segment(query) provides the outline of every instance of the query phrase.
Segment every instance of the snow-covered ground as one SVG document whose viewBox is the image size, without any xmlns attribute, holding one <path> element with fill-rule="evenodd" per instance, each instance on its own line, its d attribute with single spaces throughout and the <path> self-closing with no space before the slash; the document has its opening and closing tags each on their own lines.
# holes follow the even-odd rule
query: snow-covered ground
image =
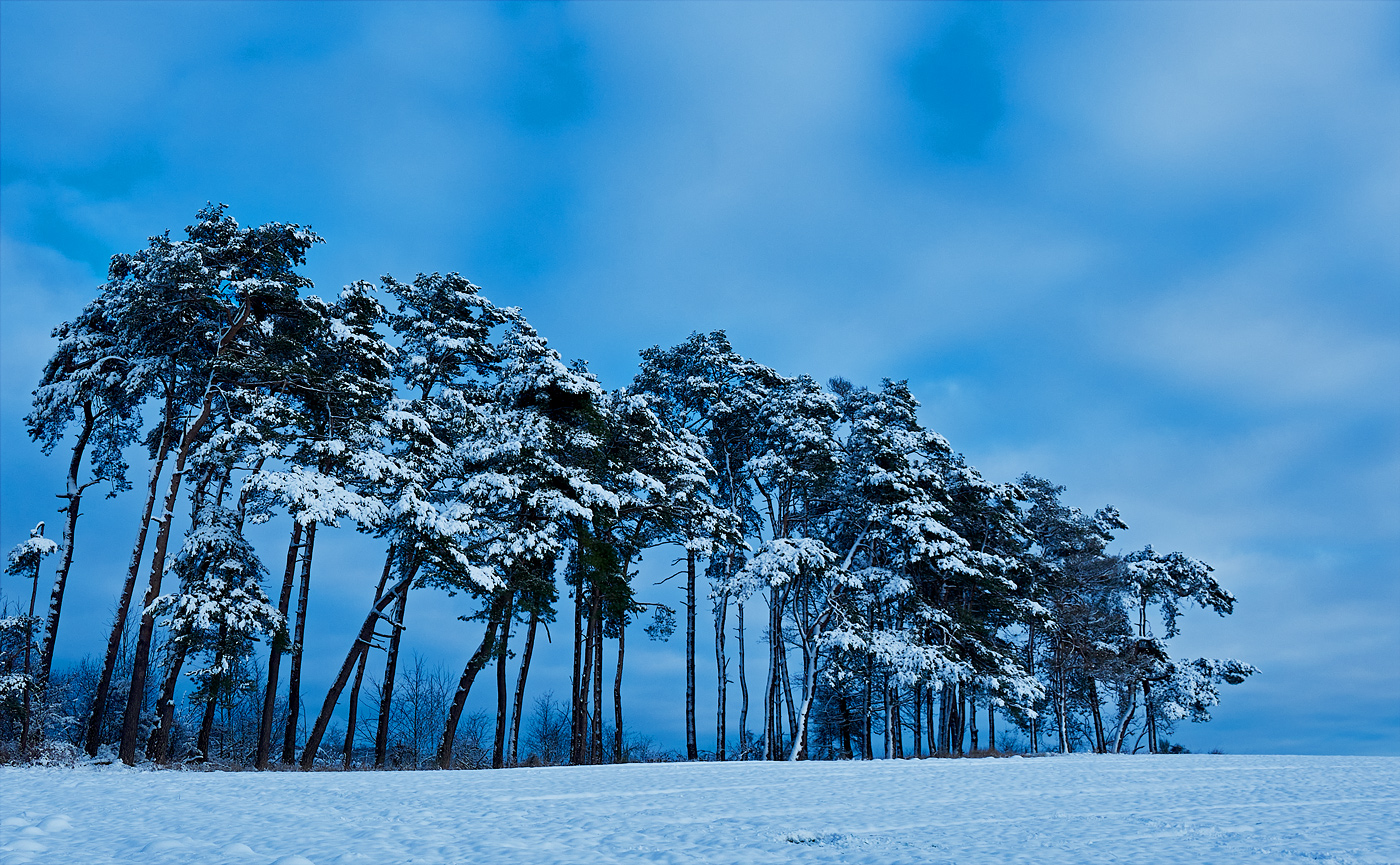
<svg viewBox="0 0 1400 865">
<path fill-rule="evenodd" d="M 219 863 L 300 865 L 338 863 L 580 863 L 613 862 L 736 863 L 1153 863 L 1400 863 L 1400 758 L 1213 756 L 1069 757 L 780 764 L 674 764 L 449 772 L 263 773 L 148 772 L 115 767 L 68 769 L 0 768 L 0 863 Z"/>
</svg>

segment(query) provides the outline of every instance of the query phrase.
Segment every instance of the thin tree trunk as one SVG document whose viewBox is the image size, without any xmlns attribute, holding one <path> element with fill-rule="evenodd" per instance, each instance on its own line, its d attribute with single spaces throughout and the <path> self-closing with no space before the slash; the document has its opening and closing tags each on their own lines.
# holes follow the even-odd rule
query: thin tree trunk
<svg viewBox="0 0 1400 865">
<path fill-rule="evenodd" d="M 129 765 L 134 764 L 155 622 L 155 618 L 150 608 L 159 596 L 175 508 L 189 455 L 195 442 L 212 412 L 215 389 L 212 377 L 203 394 L 198 415 L 184 428 L 176 455 L 175 466 L 171 475 L 159 524 L 133 660 L 132 679 L 123 721 L 120 758 Z M 251 318 L 251 308 L 243 305 L 237 312 L 233 320 L 225 330 L 214 353 L 213 361 L 219 360 L 223 352 Z"/>
<path fill-rule="evenodd" d="M 925 688 L 922 681 L 917 681 L 914 687 L 913 709 L 912 714 L 914 728 L 913 732 L 914 746 L 914 757 L 923 758 L 923 728 L 922 719 Z"/>
<path fill-rule="evenodd" d="M 50 600 L 44 639 L 40 655 L 39 680 L 45 690 L 50 675 L 66 582 L 73 559 L 75 531 L 77 520 L 80 513 L 80 503 L 85 487 L 79 484 L 79 473 L 83 456 L 95 424 L 91 401 L 83 403 L 83 424 L 74 447 L 70 461 L 65 493 L 63 497 L 67 499 L 61 557 L 56 571 Z"/>
<path fill-rule="evenodd" d="M 32 660 L 33 636 L 39 574 L 39 565 L 36 563 L 32 576 L 33 580 L 28 616 L 26 623 L 25 647 L 23 668 L 26 679 L 24 687 L 21 726 L 21 753 L 27 755 L 29 749 L 32 721 L 31 693 L 33 689 L 33 682 L 30 677 Z"/>
<path fill-rule="evenodd" d="M 283 651 L 278 639 L 274 639 L 270 648 L 267 669 L 267 679 L 259 727 L 258 742 L 254 767 L 259 770 L 266 769 L 270 758 L 271 734 L 275 713 L 275 702 L 279 679 L 281 655 Z M 302 532 L 302 524 L 294 519 L 288 549 L 278 609 L 285 626 L 295 574 Z"/>
<path fill-rule="evenodd" d="M 404 625 L 408 592 L 404 592 L 399 597 L 395 606 L 386 652 L 386 661 L 380 689 L 380 697 L 376 728 L 374 768 L 381 768 L 386 764 L 388 743 L 393 706 L 393 695 L 396 683 L 399 648 Z"/>
<path fill-rule="evenodd" d="M 416 563 L 403 578 L 386 594 L 374 603 L 326 696 L 321 711 L 312 727 L 300 759 L 300 767 L 305 770 L 312 768 L 323 737 L 341 693 L 347 684 L 358 660 L 367 651 L 373 637 L 375 623 L 383 617 L 384 611 L 397 597 L 399 593 L 408 591 L 417 570 Z"/>
<path fill-rule="evenodd" d="M 1106 744 L 1100 706 L 1100 699 L 1096 681 L 1091 675 L 1088 682 L 1091 711 L 1094 727 L 1096 753 L 1106 753 Z"/>
<path fill-rule="evenodd" d="M 693 551 L 687 550 L 686 619 L 686 699 L 685 712 L 687 759 L 693 761 L 698 760 L 698 753 L 695 706 L 695 671 L 696 607 L 696 558 Z"/>
<path fill-rule="evenodd" d="M 995 735 L 995 710 L 990 699 L 989 699 L 987 707 L 988 743 L 988 750 L 994 753 L 997 751 L 997 747 Z"/>
<path fill-rule="evenodd" d="M 509 642 L 514 611 L 514 601 L 513 596 L 507 600 L 500 630 L 500 640 L 496 651 L 497 669 L 497 709 L 492 764 L 493 768 L 505 768 L 505 747 L 508 719 L 508 694 L 507 671 Z"/>
<path fill-rule="evenodd" d="M 838 722 L 838 732 L 841 745 L 837 758 L 843 760 L 851 760 L 854 756 L 852 745 L 852 721 L 848 697 L 842 692 L 837 699 L 839 721 Z"/>
<path fill-rule="evenodd" d="M 1028 627 L 1028 658 L 1027 671 L 1032 678 L 1035 674 L 1035 644 L 1036 628 L 1033 620 Z M 1030 718 L 1030 729 L 1032 749 L 1032 753 L 1039 753 L 1039 716 Z"/>
<path fill-rule="evenodd" d="M 1143 680 L 1142 687 L 1144 699 L 1145 719 L 1149 752 L 1153 754 L 1158 753 L 1158 747 L 1156 721 L 1153 711 L 1151 688 L 1150 682 Z"/>
<path fill-rule="evenodd" d="M 216 714 L 219 689 L 222 683 L 222 673 L 214 673 L 209 680 L 209 692 L 206 706 L 196 747 L 200 753 L 202 762 L 207 762 L 211 759 L 210 745 L 212 726 Z M 221 646 L 227 636 L 227 624 L 221 624 L 219 638 Z M 214 666 L 217 670 L 222 663 L 222 651 L 218 651 L 214 659 Z"/>
<path fill-rule="evenodd" d="M 627 758 L 624 748 L 622 701 L 622 688 L 626 622 L 620 624 L 619 629 L 617 659 L 614 686 L 614 701 L 615 729 L 614 733 L 615 745 L 615 763 L 627 763 Z"/>
<path fill-rule="evenodd" d="M 744 603 L 739 602 L 736 609 L 737 621 L 738 655 L 738 681 L 741 693 L 741 709 L 739 722 L 740 728 L 740 755 L 742 760 L 747 757 L 748 745 L 747 716 L 749 709 L 749 693 L 746 682 L 745 651 L 744 620 Z"/>
<path fill-rule="evenodd" d="M 300 709 L 300 682 L 303 654 L 303 647 L 309 588 L 317 523 L 313 521 L 308 523 L 304 531 L 304 547 L 293 643 L 291 649 L 288 694 L 288 715 L 284 736 L 282 762 L 289 765 L 295 758 L 295 750 Z"/>
<path fill-rule="evenodd" d="M 493 598 L 486 631 L 480 644 L 467 663 L 461 678 L 450 709 L 438 753 L 438 766 L 442 769 L 451 769 L 456 732 L 465 703 L 476 676 L 489 660 L 494 650 L 496 632 L 500 625 L 504 602 L 502 597 Z"/>
<path fill-rule="evenodd" d="M 344 754 L 343 768 L 347 770 L 351 767 L 356 730 L 359 696 L 368 659 L 368 650 L 360 654 L 356 667 L 355 678 L 348 700 L 348 715 Z M 382 596 L 390 574 L 396 546 L 391 543 L 388 548 L 384 567 L 375 594 L 376 605 Z"/>
<path fill-rule="evenodd" d="M 1135 689 L 1130 689 L 1129 694 L 1130 701 L 1128 709 L 1125 711 L 1120 723 L 1114 746 L 1114 753 L 1122 753 L 1122 748 L 1130 726 L 1131 722 L 1136 710 L 1136 693 Z"/>
<path fill-rule="evenodd" d="M 727 594 L 721 591 L 715 607 L 715 637 L 717 684 L 716 735 L 715 759 L 719 761 L 726 761 L 727 736 L 726 727 L 727 701 L 727 659 L 725 653 L 725 621 L 727 617 Z"/>
<path fill-rule="evenodd" d="M 515 691 L 508 750 L 508 765 L 513 766 L 518 765 L 518 740 L 523 711 L 523 703 L 526 685 L 539 618 L 538 609 L 531 611 L 521 663 L 519 669 Z"/>
<path fill-rule="evenodd" d="M 88 754 L 95 757 L 101 745 L 101 727 L 106 713 L 111 682 L 119 655 L 136 583 L 144 555 L 144 549 L 159 490 L 159 484 L 167 454 L 171 446 L 174 428 L 173 411 L 175 381 L 173 377 L 167 386 L 165 404 L 162 417 L 162 431 L 148 485 L 148 494 L 125 580 L 110 634 L 102 672 L 95 695 L 86 733 L 86 749 Z"/>
<path fill-rule="evenodd" d="M 161 764 L 168 762 L 171 752 L 171 740 L 173 733 L 175 701 L 179 677 L 187 652 L 187 645 L 183 640 L 173 643 L 169 664 L 157 703 L 158 725 L 147 745 L 147 758 Z"/>
<path fill-rule="evenodd" d="M 201 728 L 196 747 L 200 754 L 200 762 L 208 762 L 210 758 L 210 743 L 212 727 L 215 716 L 217 704 L 217 691 L 213 692 L 207 701 L 202 721 Z M 211 683 L 211 687 L 216 687 L 218 678 L 216 675 Z"/>
<path fill-rule="evenodd" d="M 788 760 L 794 762 L 800 759 L 811 759 L 807 752 L 807 733 L 809 716 L 816 692 L 816 681 L 815 677 L 819 653 L 814 649 L 804 661 L 803 684 L 804 696 L 800 714 L 798 715 Z"/>
<path fill-rule="evenodd" d="M 583 578 L 580 573 L 574 595 L 573 673 L 571 700 L 571 723 L 570 764 L 575 765 L 583 764 L 583 725 L 586 712 L 582 697 L 585 687 L 583 676 L 585 667 L 583 647 Z"/>
<path fill-rule="evenodd" d="M 596 619 L 596 626 L 594 630 L 593 659 L 593 715 L 594 721 L 592 733 L 591 760 L 594 765 L 602 764 L 603 719 L 603 652 L 604 630 L 602 595 L 600 591 L 595 590 L 594 599 L 594 615 Z"/>
<path fill-rule="evenodd" d="M 979 739 L 979 730 L 977 726 L 977 722 L 975 697 L 972 693 L 967 695 L 967 713 L 966 715 L 970 738 L 969 749 L 971 753 L 975 753 L 979 751 L 980 744 Z"/>
</svg>

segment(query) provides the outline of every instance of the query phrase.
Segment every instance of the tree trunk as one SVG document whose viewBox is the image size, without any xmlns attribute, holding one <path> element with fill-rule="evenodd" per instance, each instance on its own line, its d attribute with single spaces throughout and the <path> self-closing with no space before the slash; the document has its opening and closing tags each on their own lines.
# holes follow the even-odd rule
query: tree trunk
<svg viewBox="0 0 1400 865">
<path fill-rule="evenodd" d="M 479 646 L 466 664 L 451 706 L 438 752 L 438 766 L 442 769 L 450 769 L 456 732 L 465 703 L 476 676 L 489 660 L 494 650 L 496 632 L 500 625 L 505 600 L 498 596 L 492 600 L 487 629 Z"/>
<path fill-rule="evenodd" d="M 305 770 L 312 768 L 323 737 L 341 693 L 348 682 L 358 660 L 367 651 L 373 637 L 375 624 L 389 604 L 397 600 L 399 593 L 408 591 L 417 570 L 416 563 L 403 578 L 386 594 L 374 603 L 326 696 L 321 711 L 313 725 L 300 759 L 300 767 Z"/>
<path fill-rule="evenodd" d="M 79 473 L 83 456 L 95 424 L 91 401 L 83 403 L 83 426 L 74 447 L 70 461 L 65 494 L 61 497 L 67 498 L 61 557 L 56 571 L 50 600 L 44 639 L 40 655 L 39 681 L 41 689 L 45 689 L 50 675 L 66 582 L 73 559 L 75 530 L 84 486 L 79 484 Z"/>
<path fill-rule="evenodd" d="M 1128 709 L 1124 712 L 1115 741 L 1114 753 L 1122 753 L 1122 748 L 1130 726 L 1131 722 L 1136 710 L 1136 694 L 1135 689 L 1130 689 L 1129 694 L 1130 701 Z"/>
<path fill-rule="evenodd" d="M 717 685 L 716 736 L 715 758 L 719 761 L 726 761 L 727 735 L 726 729 L 727 691 L 727 661 L 725 653 L 725 621 L 727 617 L 727 594 L 721 592 L 716 602 L 715 613 L 715 637 Z"/>
<path fill-rule="evenodd" d="M 222 673 L 214 673 L 210 678 L 208 686 L 209 693 L 197 743 L 197 748 L 200 753 L 202 762 L 208 762 L 211 757 L 210 742 L 213 722 L 216 714 L 219 689 L 222 683 Z M 221 646 L 227 636 L 227 628 L 226 624 L 221 624 L 219 638 Z M 214 666 L 217 670 L 223 662 L 222 651 L 218 651 L 214 659 Z"/>
<path fill-rule="evenodd" d="M 1142 687 L 1144 699 L 1145 721 L 1149 752 L 1153 754 L 1158 753 L 1158 747 L 1156 721 L 1153 710 L 1151 688 L 1150 682 L 1143 680 Z"/>
<path fill-rule="evenodd" d="M 258 742 L 255 760 L 255 769 L 266 770 L 270 758 L 271 733 L 274 722 L 276 696 L 280 670 L 280 662 L 283 649 L 278 638 L 274 638 L 270 647 L 267 670 L 267 681 L 259 727 Z M 294 519 L 288 549 L 278 609 L 285 626 L 295 574 L 302 532 L 302 524 Z"/>
<path fill-rule="evenodd" d="M 376 728 L 374 768 L 383 768 L 387 759 L 387 750 L 393 707 L 393 694 L 396 683 L 396 674 L 401 636 L 403 630 L 408 592 L 404 592 L 399 597 L 395 605 L 386 652 L 386 661 L 380 689 L 380 697 Z"/>
<path fill-rule="evenodd" d="M 36 563 L 32 576 L 33 580 L 28 616 L 25 629 L 25 646 L 23 668 L 26 679 L 24 687 L 21 726 L 21 753 L 27 755 L 29 749 L 32 721 L 32 712 L 31 695 L 33 690 L 33 681 L 30 677 L 31 670 L 35 615 L 39 574 L 39 565 Z"/>
<path fill-rule="evenodd" d="M 579 765 L 585 762 L 583 756 L 584 728 L 586 713 L 586 707 L 583 698 L 586 688 L 584 681 L 585 663 L 583 648 L 583 579 L 580 573 L 574 593 L 574 610 L 573 673 L 571 703 L 571 723 L 570 764 Z"/>
<path fill-rule="evenodd" d="M 603 650 L 604 630 L 602 594 L 595 589 L 594 598 L 594 615 L 596 619 L 596 626 L 594 630 L 593 659 L 593 714 L 594 722 L 592 731 L 591 760 L 594 765 L 603 764 L 603 714 Z"/>
<path fill-rule="evenodd" d="M 210 742 L 213 722 L 215 717 L 217 705 L 217 695 L 218 675 L 211 678 L 211 693 L 207 701 L 197 742 L 197 749 L 200 753 L 200 762 L 208 762 L 210 758 Z"/>
<path fill-rule="evenodd" d="M 507 600 L 500 630 L 500 638 L 496 652 L 497 708 L 492 764 L 493 768 L 499 769 L 505 767 L 505 745 L 507 730 L 509 705 L 508 700 L 507 670 L 511 628 L 514 612 L 513 596 Z"/>
<path fill-rule="evenodd" d="M 994 753 L 998 750 L 995 737 L 995 710 L 990 699 L 989 699 L 987 707 L 988 743 L 988 750 Z"/>
<path fill-rule="evenodd" d="M 162 431 L 148 485 L 148 495 L 110 634 L 102 672 L 95 695 L 86 733 L 86 749 L 89 756 L 96 756 L 101 744 L 101 728 L 106 712 L 111 682 L 119 655 L 131 603 L 144 554 L 144 548 L 159 489 L 159 484 L 167 454 L 171 446 L 174 428 L 173 409 L 175 382 L 173 376 L 167 387 L 165 404 L 162 417 Z"/>
<path fill-rule="evenodd" d="M 159 524 L 133 660 L 132 679 L 123 721 L 120 755 L 123 762 L 133 766 L 136 759 L 136 748 L 155 623 L 150 607 L 159 596 L 173 519 L 181 484 L 190 452 L 212 411 L 216 390 L 212 378 L 203 393 L 198 414 L 184 429 L 176 454 L 175 466 L 171 475 Z M 251 307 L 242 306 L 221 337 L 212 360 L 217 362 L 224 351 L 251 318 Z"/>
<path fill-rule="evenodd" d="M 696 607 L 696 558 L 693 551 L 687 550 L 686 619 L 686 699 L 685 712 L 687 759 L 693 761 L 698 760 L 695 702 L 695 671 Z"/>
<path fill-rule="evenodd" d="M 615 758 L 614 763 L 627 763 L 627 756 L 624 750 L 624 745 L 622 703 L 622 688 L 626 621 L 619 625 L 618 647 L 616 669 L 614 684 L 614 702 L 615 728 L 614 732 Z"/>
<path fill-rule="evenodd" d="M 1095 743 L 1095 753 L 1106 753 L 1106 744 L 1100 706 L 1100 700 L 1096 680 L 1090 675 L 1088 683 L 1091 712 L 1094 725 Z"/>
<path fill-rule="evenodd" d="M 923 726 L 922 719 L 925 688 L 922 681 L 917 681 L 914 687 L 913 708 L 912 714 L 913 724 L 914 756 L 921 759 L 924 755 L 923 746 Z"/>
<path fill-rule="evenodd" d="M 1035 674 L 1035 644 L 1036 628 L 1033 620 L 1028 627 L 1028 658 L 1027 671 L 1032 678 Z M 1039 716 L 1030 718 L 1030 728 L 1032 752 L 1039 753 Z"/>
<path fill-rule="evenodd" d="M 741 693 L 741 709 L 739 722 L 740 728 L 740 759 L 746 759 L 748 750 L 747 716 L 749 709 L 749 694 L 746 682 L 744 620 L 744 603 L 739 602 L 736 609 L 737 621 L 738 655 L 738 681 Z"/>
<path fill-rule="evenodd" d="M 807 733 L 809 716 L 816 692 L 816 671 L 819 653 L 814 648 L 804 660 L 803 683 L 804 696 L 800 713 L 797 717 L 797 721 L 788 759 L 791 763 L 801 759 L 811 759 L 807 751 Z"/>
<path fill-rule="evenodd" d="M 348 700 L 348 716 L 344 752 L 343 769 L 350 770 L 356 731 L 358 708 L 358 698 L 363 681 L 368 655 L 368 650 L 360 654 L 356 665 L 355 678 Z M 388 548 L 384 567 L 375 591 L 375 604 L 379 601 L 389 578 L 395 551 L 395 545 L 391 543 Z"/>
<path fill-rule="evenodd" d="M 854 756 L 852 745 L 852 720 L 848 697 L 842 692 L 837 698 L 839 718 L 838 724 L 839 730 L 840 750 L 836 758 L 843 760 L 851 760 Z"/>
<path fill-rule="evenodd" d="M 187 652 L 187 646 L 184 640 L 173 643 L 169 664 L 157 703 L 158 724 L 147 745 L 147 758 L 163 765 L 169 760 L 172 742 L 176 694 L 179 678 Z"/>
<path fill-rule="evenodd" d="M 523 713 L 523 703 L 526 685 L 539 618 L 539 610 L 532 610 L 528 624 L 525 644 L 516 684 L 508 750 L 508 765 L 513 766 L 517 765 L 519 731 Z"/>
<path fill-rule="evenodd" d="M 303 653 L 303 646 L 309 587 L 317 523 L 313 521 L 308 523 L 304 531 L 304 551 L 302 557 L 302 570 L 298 598 L 294 637 L 291 650 L 288 693 L 287 722 L 284 735 L 282 762 L 287 765 L 294 761 L 300 706 L 300 681 Z"/>
</svg>

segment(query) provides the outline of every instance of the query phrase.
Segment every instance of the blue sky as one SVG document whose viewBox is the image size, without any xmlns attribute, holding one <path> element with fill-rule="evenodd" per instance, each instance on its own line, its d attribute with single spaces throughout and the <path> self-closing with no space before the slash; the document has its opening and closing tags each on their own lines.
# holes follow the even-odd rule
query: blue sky
<svg viewBox="0 0 1400 865">
<path fill-rule="evenodd" d="M 1209 561 L 1240 600 L 1234 617 L 1189 616 L 1178 653 L 1244 658 L 1265 672 L 1229 693 L 1214 723 L 1180 730 L 1187 747 L 1237 752 L 1400 753 L 1400 5 L 1388 4 L 366 4 L 6 3 L 0 9 L 0 538 L 6 548 L 53 511 L 65 467 L 27 442 L 20 419 L 49 348 L 48 330 L 90 298 L 111 254 L 140 248 L 146 235 L 183 227 L 206 200 L 226 202 L 241 222 L 300 221 L 327 237 L 306 268 L 324 295 L 355 279 L 457 269 L 499 303 L 518 305 L 565 356 L 586 358 L 610 387 L 631 379 L 638 349 L 723 327 L 739 350 L 790 374 L 909 379 L 929 423 L 994 479 L 1035 472 L 1068 486 L 1068 500 L 1087 509 L 1113 502 L 1132 527 L 1120 545 L 1183 551 Z M 100 649 L 138 507 L 132 495 L 87 503 L 59 652 L 70 660 Z M 318 551 L 309 646 L 313 695 L 345 650 L 349 617 L 365 603 L 375 551 L 347 531 Z M 629 722 L 673 745 L 681 740 L 679 642 L 629 655 Z M 408 646 L 456 675 L 476 638 L 451 604 L 414 600 Z M 537 688 L 566 691 L 564 642 L 538 658 Z"/>
</svg>

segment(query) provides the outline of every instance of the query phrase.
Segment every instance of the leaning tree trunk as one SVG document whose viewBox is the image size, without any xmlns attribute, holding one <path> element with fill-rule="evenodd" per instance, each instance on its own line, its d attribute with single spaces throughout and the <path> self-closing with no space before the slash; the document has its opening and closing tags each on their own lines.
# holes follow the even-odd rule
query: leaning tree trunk
<svg viewBox="0 0 1400 865">
<path fill-rule="evenodd" d="M 374 628 L 377 621 L 384 616 L 384 611 L 397 597 L 400 592 L 407 592 L 418 570 L 415 564 L 408 572 L 392 589 L 373 604 L 358 634 L 326 696 L 321 710 L 308 736 L 299 764 L 303 770 L 312 768 L 325 732 L 340 696 L 347 684 L 358 660 L 368 649 L 374 635 Z"/>
<path fill-rule="evenodd" d="M 355 679 L 348 700 L 347 725 L 344 752 L 343 768 L 349 771 L 352 761 L 358 710 L 358 698 L 362 685 L 368 657 L 368 650 L 360 654 L 355 673 Z M 383 571 L 375 592 L 376 605 L 382 596 L 390 574 L 396 545 L 390 544 L 386 557 Z"/>
<path fill-rule="evenodd" d="M 396 672 L 408 594 L 401 594 L 395 606 L 393 623 L 386 652 L 386 662 L 380 689 L 380 702 L 376 728 L 374 767 L 381 768 L 386 764 L 388 742 L 393 704 L 393 694 L 396 682 Z"/>
<path fill-rule="evenodd" d="M 505 744 L 508 720 L 508 692 L 507 679 L 508 651 L 512 619 L 514 614 L 513 597 L 507 600 L 500 631 L 500 638 L 496 653 L 497 667 L 497 708 L 495 732 L 493 746 L 492 767 L 499 769 L 505 766 Z"/>
<path fill-rule="evenodd" d="M 169 663 L 157 703 L 158 725 L 148 742 L 146 752 L 149 759 L 161 764 L 168 762 L 171 754 L 171 740 L 173 735 L 175 700 L 180 673 L 188 650 L 188 645 L 184 638 L 173 638 Z"/>
<path fill-rule="evenodd" d="M 466 665 L 449 711 L 438 753 L 438 766 L 442 769 L 451 769 L 456 732 L 466 700 L 476 677 L 489 660 L 494 650 L 496 632 L 500 625 L 504 604 L 503 599 L 499 597 L 493 599 L 487 628 L 481 643 Z"/>
<path fill-rule="evenodd" d="M 530 666 L 539 618 L 539 610 L 532 610 L 530 616 L 522 658 L 518 673 L 514 697 L 514 702 L 508 746 L 507 765 L 514 766 L 518 764 L 517 755 L 518 740 L 523 711 L 523 703 L 527 678 Z"/>
<path fill-rule="evenodd" d="M 217 389 L 212 376 L 203 393 L 198 414 L 185 427 L 179 444 L 160 519 L 134 655 L 131 685 L 123 721 L 120 758 L 129 765 L 135 764 L 137 741 L 156 618 L 149 609 L 159 596 L 175 508 L 188 459 L 195 443 L 211 414 Z M 250 319 L 252 311 L 250 306 L 243 305 L 222 335 L 211 360 L 216 363 Z"/>
<path fill-rule="evenodd" d="M 172 444 L 175 383 L 173 379 L 167 387 L 166 400 L 162 418 L 162 430 L 148 484 L 148 495 L 110 634 L 102 672 L 100 677 L 86 731 L 86 752 L 95 757 L 101 744 L 101 727 L 106 713 L 111 682 L 119 655 L 136 583 L 144 553 L 144 549 L 159 489 L 159 484 L 167 454 Z"/>
<path fill-rule="evenodd" d="M 284 733 L 282 760 L 283 764 L 291 764 L 295 758 L 295 750 L 300 709 L 300 679 L 302 666 L 305 625 L 309 592 L 309 585 L 317 524 L 313 520 L 305 527 L 301 580 L 299 590 L 294 634 L 291 649 L 286 727 Z"/>
<path fill-rule="evenodd" d="M 695 671 L 696 609 L 696 557 L 693 551 L 687 550 L 686 619 L 686 699 L 685 712 L 687 759 L 693 761 L 698 759 L 695 702 Z"/>
<path fill-rule="evenodd" d="M 68 500 L 64 508 L 65 516 L 61 557 L 56 571 L 50 600 L 44 639 L 40 655 L 39 681 L 45 690 L 50 675 L 66 582 L 73 559 L 75 530 L 80 508 L 80 504 L 85 486 L 79 483 L 79 473 L 83 456 L 95 424 L 91 400 L 83 404 L 83 424 L 72 452 L 64 497 Z"/>
<path fill-rule="evenodd" d="M 254 767 L 259 770 L 266 769 L 270 758 L 271 736 L 275 713 L 275 703 L 278 686 L 282 650 L 280 635 L 272 641 L 268 658 L 267 679 L 259 727 L 258 742 Z M 278 609 L 285 625 L 290 604 L 301 540 L 302 526 L 299 520 L 294 519 L 288 549 Z"/>
</svg>

